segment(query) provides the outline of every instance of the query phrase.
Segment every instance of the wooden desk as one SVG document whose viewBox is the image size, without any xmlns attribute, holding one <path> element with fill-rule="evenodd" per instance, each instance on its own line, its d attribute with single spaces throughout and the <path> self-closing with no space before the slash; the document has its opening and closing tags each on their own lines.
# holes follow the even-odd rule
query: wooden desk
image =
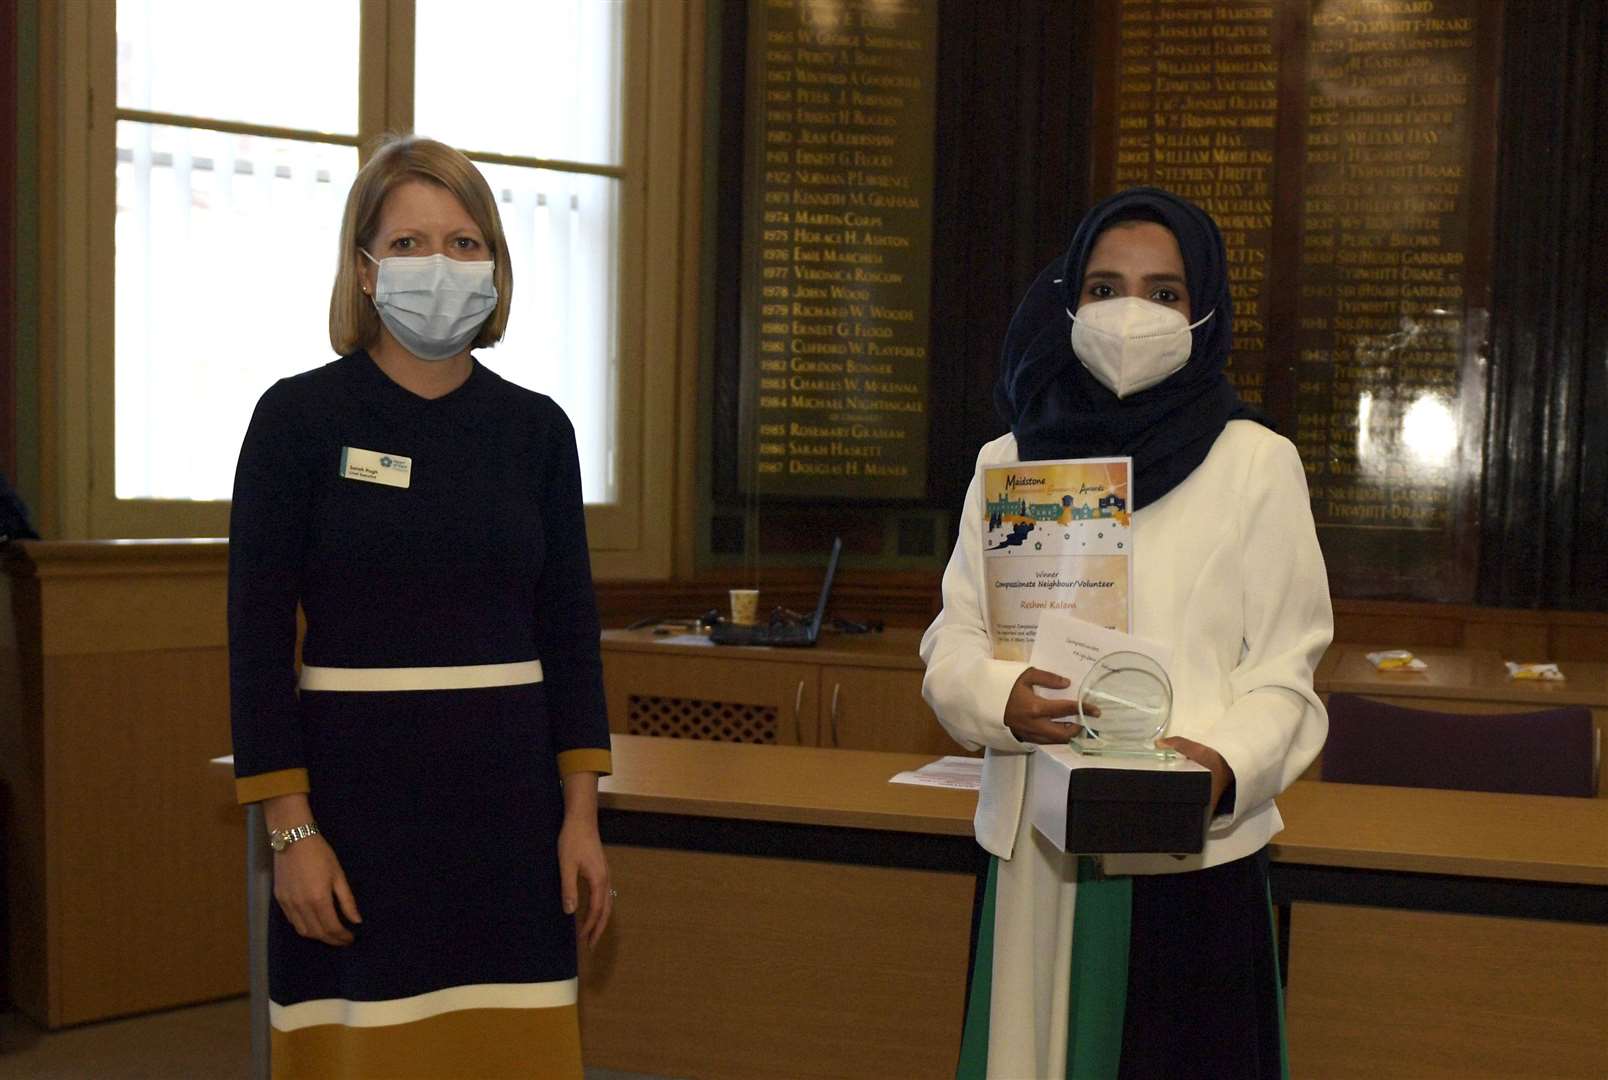
<svg viewBox="0 0 1608 1080">
<path fill-rule="evenodd" d="M 615 775 L 602 781 L 603 826 L 618 897 L 613 924 L 596 954 L 583 959 L 581 1004 L 584 1042 L 589 1064 L 656 1074 L 707 1078 L 948 1076 L 958 1056 L 973 907 L 984 858 L 970 835 L 974 793 L 888 784 L 893 773 L 925 763 L 929 756 L 615 736 Z"/>
<path fill-rule="evenodd" d="M 1487 714 L 1520 712 L 1579 705 L 1592 710 L 1600 748 L 1608 722 L 1608 662 L 1560 662 L 1565 681 L 1509 680 L 1501 653 L 1483 649 L 1415 651 L 1429 666 L 1424 672 L 1378 671 L 1365 659 L 1372 646 L 1336 644 L 1328 651 L 1315 676 L 1315 687 L 1324 699 L 1334 692 L 1353 693 L 1406 706 L 1438 711 Z M 1608 755 L 1598 754 L 1598 797 L 1608 798 Z"/>
<path fill-rule="evenodd" d="M 748 742 L 939 754 L 962 752 L 944 732 L 920 695 L 924 669 L 918 654 L 920 631 L 894 628 L 874 635 L 823 634 L 816 646 L 805 648 L 715 646 L 698 634 L 657 635 L 651 630 L 606 630 L 603 635 L 603 654 L 611 730 L 619 733 Z"/>
<path fill-rule="evenodd" d="M 583 1019 L 589 1062 L 608 1067 L 702 1077 L 927 1076 L 951 1072 L 958 1045 L 978 855 L 970 836 L 973 794 L 887 785 L 887 778 L 927 757 L 615 736 L 615 775 L 602 782 L 603 825 L 620 898 L 606 945 L 583 965 Z M 1272 848 L 1274 900 L 1288 910 L 1288 1018 L 1295 1076 L 1596 1076 L 1608 1055 L 1608 801 L 1299 783 L 1279 801 L 1288 826 Z"/>
<path fill-rule="evenodd" d="M 1278 800 L 1288 826 L 1272 845 L 1271 891 L 1290 918 L 1281 927 L 1289 954 L 1287 1016 L 1293 1075 L 1335 1077 L 1601 1077 L 1608 1068 L 1608 801 L 1300 782 Z"/>
<path fill-rule="evenodd" d="M 1323 693 L 1346 692 L 1396 698 L 1478 700 L 1501 705 L 1505 712 L 1581 704 L 1595 709 L 1608 708 L 1608 663 L 1586 662 L 1560 662 L 1559 669 L 1567 678 L 1561 682 L 1509 679 L 1501 653 L 1485 649 L 1414 651 L 1430 666 L 1424 672 L 1377 671 L 1366 657 L 1370 646 L 1339 644 L 1332 646 L 1317 674 L 1318 689 Z"/>
<path fill-rule="evenodd" d="M 1592 921 L 1608 922 L 1608 806 L 1599 800 L 1299 781 L 1276 800 L 1286 824 L 1271 846 L 1273 860 L 1287 871 L 1295 867 L 1326 867 L 1394 873 L 1438 874 L 1476 880 L 1512 880 L 1532 886 L 1554 883 L 1583 887 L 1599 899 Z"/>
</svg>

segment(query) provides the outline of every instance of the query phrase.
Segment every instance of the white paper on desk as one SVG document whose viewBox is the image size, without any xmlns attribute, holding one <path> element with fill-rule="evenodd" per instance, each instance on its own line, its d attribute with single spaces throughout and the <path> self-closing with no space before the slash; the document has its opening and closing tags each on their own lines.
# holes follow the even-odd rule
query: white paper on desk
<svg viewBox="0 0 1608 1080">
<path fill-rule="evenodd" d="M 977 790 L 981 788 L 982 758 L 954 755 L 945 757 L 914 770 L 898 773 L 890 779 L 890 783 L 895 783 L 969 790 Z"/>
<path fill-rule="evenodd" d="M 692 633 L 676 633 L 671 635 L 655 636 L 655 644 L 706 646 L 711 644 L 708 634 Z"/>
<path fill-rule="evenodd" d="M 1055 699 L 1074 699 L 1085 677 L 1099 659 L 1114 652 L 1127 651 L 1141 653 L 1152 658 L 1166 671 L 1170 670 L 1172 649 L 1166 644 L 1086 622 L 1066 611 L 1046 612 L 1041 620 L 1029 662 L 1035 668 L 1063 676 L 1071 683 L 1064 691 L 1036 686 L 1035 691 L 1042 696 Z M 1076 722 L 1068 718 L 1063 722 Z"/>
</svg>

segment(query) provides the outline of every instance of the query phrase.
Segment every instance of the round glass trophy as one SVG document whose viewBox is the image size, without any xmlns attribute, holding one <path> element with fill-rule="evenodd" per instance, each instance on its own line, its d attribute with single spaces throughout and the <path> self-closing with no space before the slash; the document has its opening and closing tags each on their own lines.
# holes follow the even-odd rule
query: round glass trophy
<svg viewBox="0 0 1608 1080">
<path fill-rule="evenodd" d="M 1155 741 L 1165 733 L 1170 718 L 1173 696 L 1170 680 L 1161 665 L 1148 655 L 1129 651 L 1111 652 L 1097 661 L 1084 678 L 1078 692 L 1079 722 L 1085 731 L 1071 743 L 1084 753 L 1163 758 L 1178 757 L 1177 751 L 1155 747 Z M 1092 706 L 1097 715 L 1084 711 Z"/>
</svg>

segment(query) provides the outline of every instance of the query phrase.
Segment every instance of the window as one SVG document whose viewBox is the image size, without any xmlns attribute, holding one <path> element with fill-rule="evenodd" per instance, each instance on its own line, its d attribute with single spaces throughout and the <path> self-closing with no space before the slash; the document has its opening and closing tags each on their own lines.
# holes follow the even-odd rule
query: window
<svg viewBox="0 0 1608 1080">
<path fill-rule="evenodd" d="M 360 12 L 357 0 L 307 0 L 286 6 L 239 5 L 223 20 L 213 0 L 118 0 L 115 263 L 114 489 L 116 500 L 226 501 L 232 485 L 233 461 L 257 396 L 275 379 L 313 366 L 329 355 L 327 323 L 329 281 L 345 196 L 358 166 L 358 51 Z M 294 54 L 306 76 L 288 79 L 275 69 Z M 228 48 L 229 41 L 253 41 L 252 50 Z M 248 134 L 247 124 L 283 134 Z"/>
<path fill-rule="evenodd" d="M 487 357 L 501 375 L 553 396 L 566 410 L 576 428 L 585 498 L 592 503 L 617 501 L 612 466 L 619 236 L 622 170 L 621 131 L 623 4 L 592 0 L 534 3 L 524 0 L 419 0 L 415 39 L 430 46 L 415 51 L 415 129 L 465 150 L 478 160 L 498 200 L 515 272 L 514 306 L 505 340 Z"/>
<path fill-rule="evenodd" d="M 57 453 L 64 536 L 224 535 L 235 456 L 252 406 L 271 381 L 332 359 L 325 326 L 340 214 L 363 147 L 384 131 L 416 130 L 461 148 L 483 170 L 499 202 L 516 279 L 509 333 L 483 360 L 502 376 L 554 396 L 576 424 L 593 550 L 631 555 L 636 573 L 668 572 L 669 540 L 653 522 L 669 518 L 670 463 L 645 459 L 642 448 L 674 426 L 675 373 L 645 370 L 641 341 L 682 339 L 677 274 L 684 260 L 680 180 L 687 148 L 648 138 L 655 119 L 679 134 L 692 77 L 685 58 L 703 6 L 616 0 L 288 0 L 272 5 L 218 4 L 213 0 L 127 0 L 92 6 L 58 0 L 49 14 L 63 66 L 57 119 L 62 161 L 59 352 L 63 420 Z M 89 210 L 80 233 L 70 213 L 79 186 Z M 71 153 L 79 117 L 88 155 Z M 72 63 L 73 43 L 82 41 L 87 62 Z"/>
</svg>

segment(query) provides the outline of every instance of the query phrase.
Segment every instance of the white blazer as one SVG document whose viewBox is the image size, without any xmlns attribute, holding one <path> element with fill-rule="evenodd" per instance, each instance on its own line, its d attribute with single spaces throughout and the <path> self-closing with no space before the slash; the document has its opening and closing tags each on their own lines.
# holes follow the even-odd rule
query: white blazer
<svg viewBox="0 0 1608 1080">
<path fill-rule="evenodd" d="M 1235 805 L 1211 821 L 1204 852 L 1181 859 L 1168 855 L 1104 856 L 1109 873 L 1162 873 L 1204 868 L 1253 854 L 1283 827 L 1273 800 L 1312 763 L 1327 737 L 1327 713 L 1313 690 L 1313 673 L 1333 635 L 1332 609 L 1302 465 L 1291 442 L 1253 421 L 1231 421 L 1200 465 L 1165 497 L 1134 512 L 1133 633 L 1171 644 L 1174 709 L 1168 734 L 1190 738 L 1220 752 L 1235 774 Z M 979 845 L 1000 858 L 1010 859 L 1023 805 L 1031 744 L 1020 743 L 1003 723 L 1005 700 L 1027 663 L 992 659 L 983 610 L 980 479 L 974 475 L 962 512 L 957 543 L 942 580 L 943 610 L 923 636 L 924 696 L 952 737 L 969 749 L 985 748 L 983 783 L 974 823 Z M 1015 437 L 1007 434 L 982 447 L 977 467 L 1018 462 Z"/>
</svg>

